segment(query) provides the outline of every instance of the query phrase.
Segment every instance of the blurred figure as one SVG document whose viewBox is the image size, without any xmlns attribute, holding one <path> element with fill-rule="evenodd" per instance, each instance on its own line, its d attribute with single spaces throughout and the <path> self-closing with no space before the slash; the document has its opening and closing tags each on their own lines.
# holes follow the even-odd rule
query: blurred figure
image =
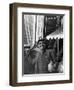
<svg viewBox="0 0 74 90">
<path fill-rule="evenodd" d="M 63 71 L 63 48 L 62 46 L 60 50 L 58 54 L 57 52 L 57 46 L 56 39 L 53 46 L 53 49 L 49 50 L 49 58 L 48 71 L 50 73 L 62 73 Z"/>
</svg>

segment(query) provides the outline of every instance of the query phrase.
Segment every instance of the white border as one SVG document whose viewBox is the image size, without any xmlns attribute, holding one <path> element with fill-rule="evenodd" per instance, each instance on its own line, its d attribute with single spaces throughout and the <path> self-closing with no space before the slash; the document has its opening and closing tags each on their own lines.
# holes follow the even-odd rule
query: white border
<svg viewBox="0 0 74 90">
<path fill-rule="evenodd" d="M 18 52 L 17 50 L 17 82 L 30 82 L 37 81 L 35 82 L 42 81 L 48 81 L 63 80 L 69 80 L 69 36 L 70 38 L 69 33 L 69 26 L 70 28 L 69 23 L 69 10 L 62 10 L 50 9 L 46 9 L 38 8 L 40 9 L 34 8 L 25 8 L 19 7 L 17 10 L 17 21 L 18 19 L 17 26 L 17 33 L 18 31 L 17 36 L 18 40 L 16 41 L 18 41 L 17 46 L 18 44 L 17 48 Z M 38 74 L 34 75 L 28 75 L 22 76 L 22 12 L 26 12 L 30 13 L 28 12 L 33 13 L 46 13 L 61 14 L 65 14 L 64 19 L 64 59 L 63 57 L 64 61 L 65 69 L 64 74 L 47 74 L 43 75 L 39 74 L 38 76 Z"/>
</svg>

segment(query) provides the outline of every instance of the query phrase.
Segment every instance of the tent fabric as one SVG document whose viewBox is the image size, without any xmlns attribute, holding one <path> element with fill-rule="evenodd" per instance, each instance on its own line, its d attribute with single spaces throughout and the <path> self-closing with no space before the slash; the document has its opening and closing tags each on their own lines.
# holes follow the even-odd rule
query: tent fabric
<svg viewBox="0 0 74 90">
<path fill-rule="evenodd" d="M 58 38 L 59 39 L 64 37 L 63 32 L 64 31 L 60 28 L 56 30 L 50 34 L 45 37 L 49 40 L 50 39 L 54 39 Z"/>
</svg>

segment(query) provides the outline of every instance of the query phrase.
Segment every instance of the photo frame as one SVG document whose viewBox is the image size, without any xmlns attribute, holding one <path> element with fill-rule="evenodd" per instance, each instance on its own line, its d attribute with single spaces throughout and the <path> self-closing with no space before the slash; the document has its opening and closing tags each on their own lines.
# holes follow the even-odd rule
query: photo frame
<svg viewBox="0 0 74 90">
<path fill-rule="evenodd" d="M 21 86 L 36 85 L 55 84 L 72 83 L 72 6 L 51 5 L 37 4 L 18 3 L 17 3 L 14 3 L 10 4 L 10 65 L 10 79 L 9 81 L 11 86 Z"/>
</svg>

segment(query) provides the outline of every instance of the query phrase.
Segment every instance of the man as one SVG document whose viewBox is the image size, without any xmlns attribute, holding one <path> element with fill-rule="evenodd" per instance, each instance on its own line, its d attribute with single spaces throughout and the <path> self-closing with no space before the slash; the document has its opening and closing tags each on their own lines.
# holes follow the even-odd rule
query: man
<svg viewBox="0 0 74 90">
<path fill-rule="evenodd" d="M 30 50 L 28 55 L 27 58 L 27 59 L 30 64 L 30 66 L 33 66 L 33 68 L 30 67 L 29 69 L 31 69 L 28 71 L 35 74 L 40 73 L 47 73 L 48 71 L 48 56 L 46 52 L 46 43 L 45 45 L 46 40 L 44 39 L 40 39 L 42 40 L 39 40 L 35 46 Z M 34 71 L 31 71 L 32 70 Z"/>
</svg>

